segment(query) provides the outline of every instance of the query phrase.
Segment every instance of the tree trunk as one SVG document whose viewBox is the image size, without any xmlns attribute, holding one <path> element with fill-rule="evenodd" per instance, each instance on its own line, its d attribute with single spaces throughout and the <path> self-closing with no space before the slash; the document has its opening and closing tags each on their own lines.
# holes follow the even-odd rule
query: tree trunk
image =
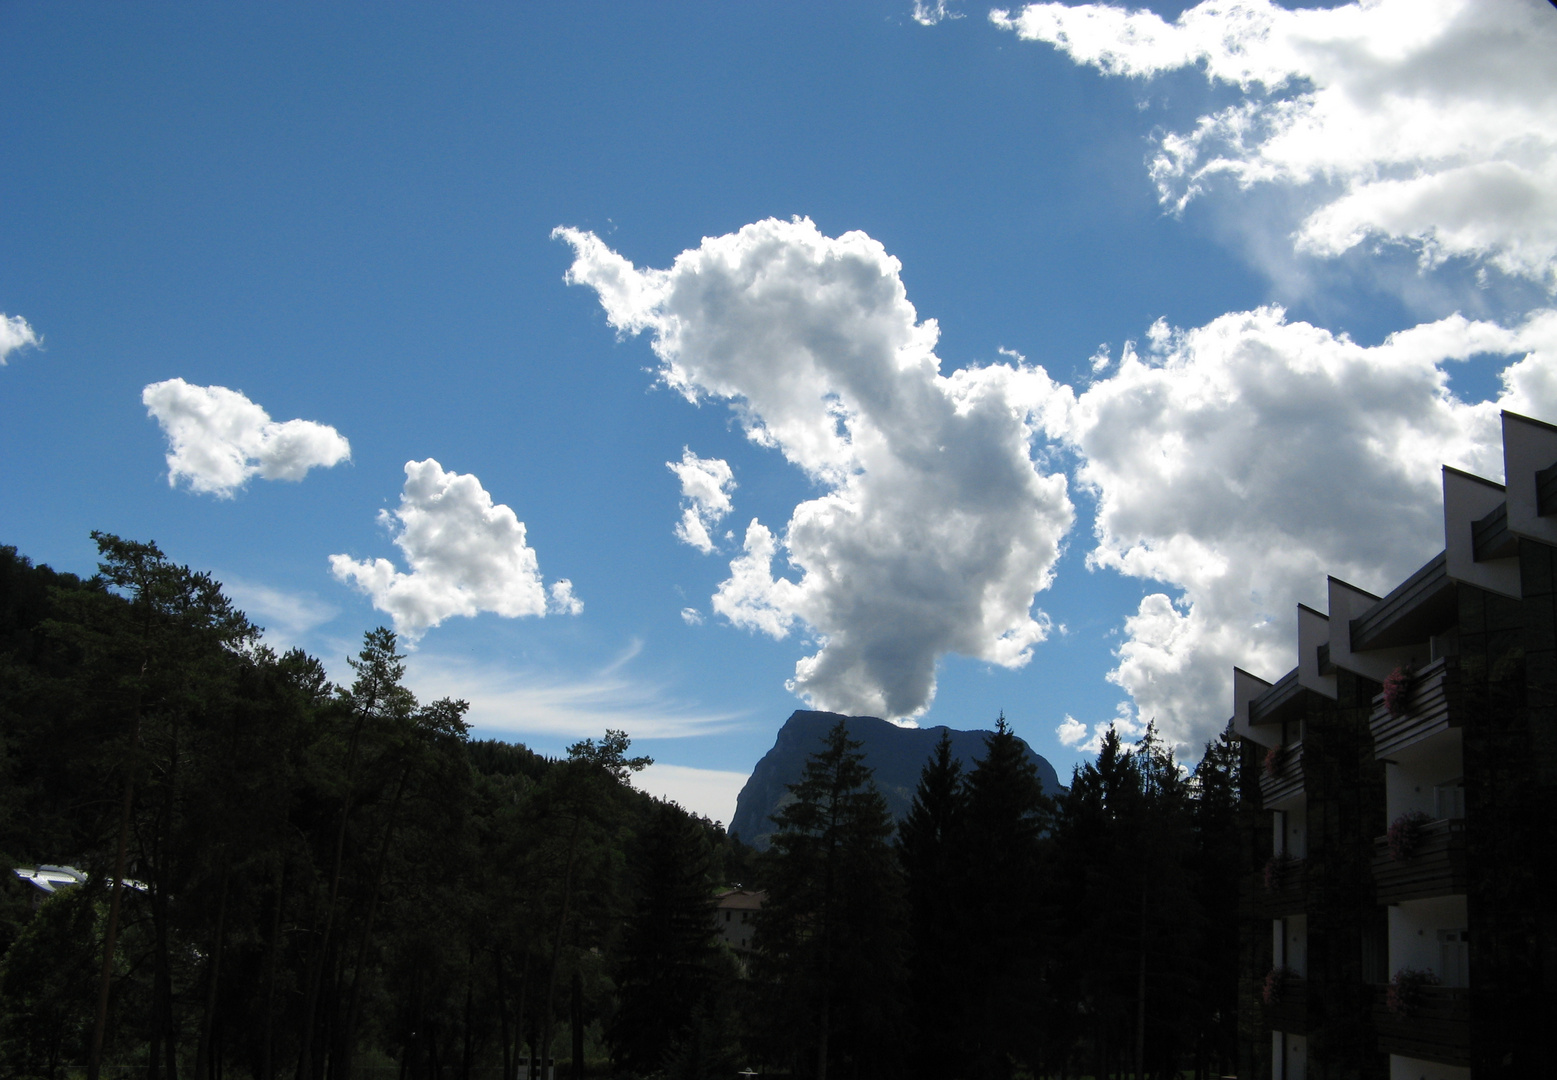
<svg viewBox="0 0 1557 1080">
<path fill-rule="evenodd" d="M 576 965 L 572 974 L 571 987 L 570 1018 L 572 1061 L 571 1072 L 572 1080 L 583 1080 L 584 1072 L 584 1040 L 582 978 L 581 973 Z"/>
<path fill-rule="evenodd" d="M 358 711 L 349 743 L 345 772 L 346 794 L 343 801 L 332 862 L 331 882 L 326 906 L 321 940 L 317 943 L 315 962 L 310 965 L 310 974 L 302 1020 L 301 1045 L 297 1070 L 297 1080 L 311 1080 L 312 1066 L 311 1054 L 320 986 L 322 980 L 324 956 L 329 947 L 334 914 L 342 872 L 346 832 L 352 807 L 352 787 L 355 777 L 355 765 L 361 731 L 369 712 L 376 702 L 370 701 Z"/>
<path fill-rule="evenodd" d="M 502 1080 L 513 1080 L 512 1066 L 513 1054 L 510 1039 L 510 1025 L 501 948 L 495 945 L 492 950 L 495 970 L 495 983 L 498 1001 L 500 1039 L 502 1050 Z"/>
<path fill-rule="evenodd" d="M 197 1045 L 195 1068 L 195 1080 L 214 1080 L 214 1072 L 211 1066 L 211 1043 L 217 1002 L 221 962 L 224 944 L 229 872 L 227 853 L 223 853 L 216 928 L 206 975 L 207 992 L 200 1036 Z"/>
<path fill-rule="evenodd" d="M 361 976 L 371 944 L 376 915 L 387 858 L 395 828 L 397 815 L 410 770 L 409 763 L 402 770 L 391 805 L 376 863 L 364 930 L 355 961 L 344 1026 L 338 1044 L 341 1048 L 342 1063 L 341 1080 L 349 1080 L 351 1064 L 355 1048 L 355 1033 L 359 1009 Z"/>
<path fill-rule="evenodd" d="M 274 1052 L 274 1002 L 276 990 L 277 969 L 279 964 L 281 918 L 284 899 L 285 877 L 285 858 L 283 854 L 277 869 L 277 879 L 267 962 L 265 1009 L 262 1036 L 259 1080 L 274 1080 L 275 1073 Z"/>
<path fill-rule="evenodd" d="M 563 937 L 570 908 L 571 894 L 571 883 L 579 835 L 582 825 L 582 818 L 576 816 L 570 838 L 564 878 L 563 901 L 553 945 L 547 990 L 545 1010 L 542 1015 L 541 1080 L 549 1080 L 544 1071 L 551 1056 L 553 1027 L 555 984 Z"/>
<path fill-rule="evenodd" d="M 1139 955 L 1137 989 L 1137 1005 L 1135 1059 L 1135 1072 L 1138 1080 L 1144 1080 L 1144 1057 L 1146 1006 L 1146 944 L 1148 890 L 1143 886 L 1141 900 Z"/>
<path fill-rule="evenodd" d="M 135 760 L 139 751 L 141 723 L 140 704 L 138 700 L 135 707 L 130 749 L 126 759 L 126 775 L 117 842 L 110 907 L 103 945 L 103 961 L 101 971 L 98 1002 L 86 1080 L 99 1080 L 106 1027 L 120 910 L 123 896 L 130 823 L 133 809 Z M 143 662 L 141 674 L 145 674 L 146 666 Z"/>
</svg>

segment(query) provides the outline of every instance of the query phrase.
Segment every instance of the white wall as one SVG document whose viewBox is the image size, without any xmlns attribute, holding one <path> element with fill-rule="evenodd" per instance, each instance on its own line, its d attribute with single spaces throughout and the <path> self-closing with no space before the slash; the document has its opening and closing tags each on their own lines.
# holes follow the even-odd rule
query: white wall
<svg viewBox="0 0 1557 1080">
<path fill-rule="evenodd" d="M 1468 926 L 1466 896 L 1460 895 L 1399 903 L 1388 908 L 1389 940 L 1388 972 L 1391 976 L 1403 967 L 1434 971 L 1441 979 L 1444 975 L 1439 930 L 1462 929 Z"/>
<path fill-rule="evenodd" d="M 1386 825 L 1410 811 L 1419 811 L 1433 818 L 1436 814 L 1434 787 L 1462 779 L 1463 773 L 1462 737 L 1460 729 L 1450 729 L 1400 751 L 1393 760 L 1398 763 L 1386 767 Z"/>
<path fill-rule="evenodd" d="M 1448 1065 L 1392 1054 L 1390 1054 L 1390 1080 L 1471 1080 L 1471 1072 L 1468 1067 Z"/>
</svg>

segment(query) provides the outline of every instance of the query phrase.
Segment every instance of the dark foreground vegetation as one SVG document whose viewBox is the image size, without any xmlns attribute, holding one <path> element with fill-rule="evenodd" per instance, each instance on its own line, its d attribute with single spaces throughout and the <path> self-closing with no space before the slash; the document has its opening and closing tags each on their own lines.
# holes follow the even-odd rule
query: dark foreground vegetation
<svg viewBox="0 0 1557 1080">
<path fill-rule="evenodd" d="M 270 652 L 212 579 L 168 561 L 156 547 L 100 535 L 100 575 L 85 581 L 0 552 L 0 1076 L 340 1080 L 355 1076 L 516 1080 L 526 1060 L 556 1058 L 559 1074 L 730 1079 L 743 1069 L 817 1080 L 908 1076 L 940 1080 L 1228 1072 L 1236 1041 L 1237 755 L 1230 736 L 1210 745 L 1199 768 L 1186 775 L 1152 734 L 1132 749 L 1111 738 L 1058 802 L 1046 798 L 1022 745 L 1002 722 L 966 776 L 944 743 L 926 765 L 912 810 L 897 829 L 841 724 L 812 758 L 760 859 L 705 820 L 632 790 L 626 779 L 645 764 L 617 731 L 549 760 L 516 745 L 468 739 L 462 701 L 419 703 L 404 686 L 393 633 L 367 633 L 348 686 L 333 686 L 315 658 Z M 753 953 L 739 956 L 718 942 L 715 890 L 739 882 L 768 890 Z M 44 864 L 75 865 L 88 879 L 47 897 L 11 872 Z"/>
</svg>

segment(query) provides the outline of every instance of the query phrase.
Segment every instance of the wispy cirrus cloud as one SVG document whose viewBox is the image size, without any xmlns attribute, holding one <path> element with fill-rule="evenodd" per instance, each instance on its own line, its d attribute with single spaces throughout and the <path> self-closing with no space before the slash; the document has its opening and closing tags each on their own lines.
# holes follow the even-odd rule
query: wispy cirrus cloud
<svg viewBox="0 0 1557 1080">
<path fill-rule="evenodd" d="M 232 575 L 220 575 L 224 592 L 255 623 L 263 627 L 274 645 L 285 647 L 301 644 L 305 637 L 340 614 L 340 608 L 312 594 L 288 591 Z"/>
<path fill-rule="evenodd" d="M 564 676 L 551 669 L 517 668 L 511 665 L 475 662 L 467 658 L 421 650 L 408 660 L 408 683 L 420 698 L 459 697 L 472 703 L 468 718 L 478 733 L 493 736 L 537 736 L 571 742 L 584 737 L 599 737 L 607 728 L 624 730 L 635 739 L 692 737 L 728 731 L 745 723 L 744 713 L 702 709 L 670 697 L 662 685 L 632 675 L 628 663 L 632 650 L 595 672 Z"/>
</svg>

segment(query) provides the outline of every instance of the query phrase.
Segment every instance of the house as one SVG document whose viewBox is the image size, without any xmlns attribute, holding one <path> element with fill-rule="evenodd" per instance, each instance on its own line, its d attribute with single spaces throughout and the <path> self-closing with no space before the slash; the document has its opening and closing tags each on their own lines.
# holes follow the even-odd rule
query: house
<svg viewBox="0 0 1557 1080">
<path fill-rule="evenodd" d="M 1557 1056 L 1557 843 L 1549 820 L 1557 804 L 1557 427 L 1507 412 L 1502 417 L 1506 485 L 1444 467 L 1444 550 L 1381 598 L 1331 577 L 1326 612 L 1299 606 L 1297 666 L 1272 682 L 1235 669 L 1233 726 L 1243 742 L 1251 872 L 1241 891 L 1242 999 L 1249 1014 L 1240 1075 L 1285 1080 L 1343 1077 L 1365 1080 L 1441 1080 L 1549 1075 Z"/>
<path fill-rule="evenodd" d="M 766 900 L 766 893 L 758 890 L 746 890 L 738 886 L 720 892 L 717 898 L 716 923 L 722 940 L 740 955 L 752 952 L 752 938 L 755 927 L 755 916 Z"/>
</svg>

